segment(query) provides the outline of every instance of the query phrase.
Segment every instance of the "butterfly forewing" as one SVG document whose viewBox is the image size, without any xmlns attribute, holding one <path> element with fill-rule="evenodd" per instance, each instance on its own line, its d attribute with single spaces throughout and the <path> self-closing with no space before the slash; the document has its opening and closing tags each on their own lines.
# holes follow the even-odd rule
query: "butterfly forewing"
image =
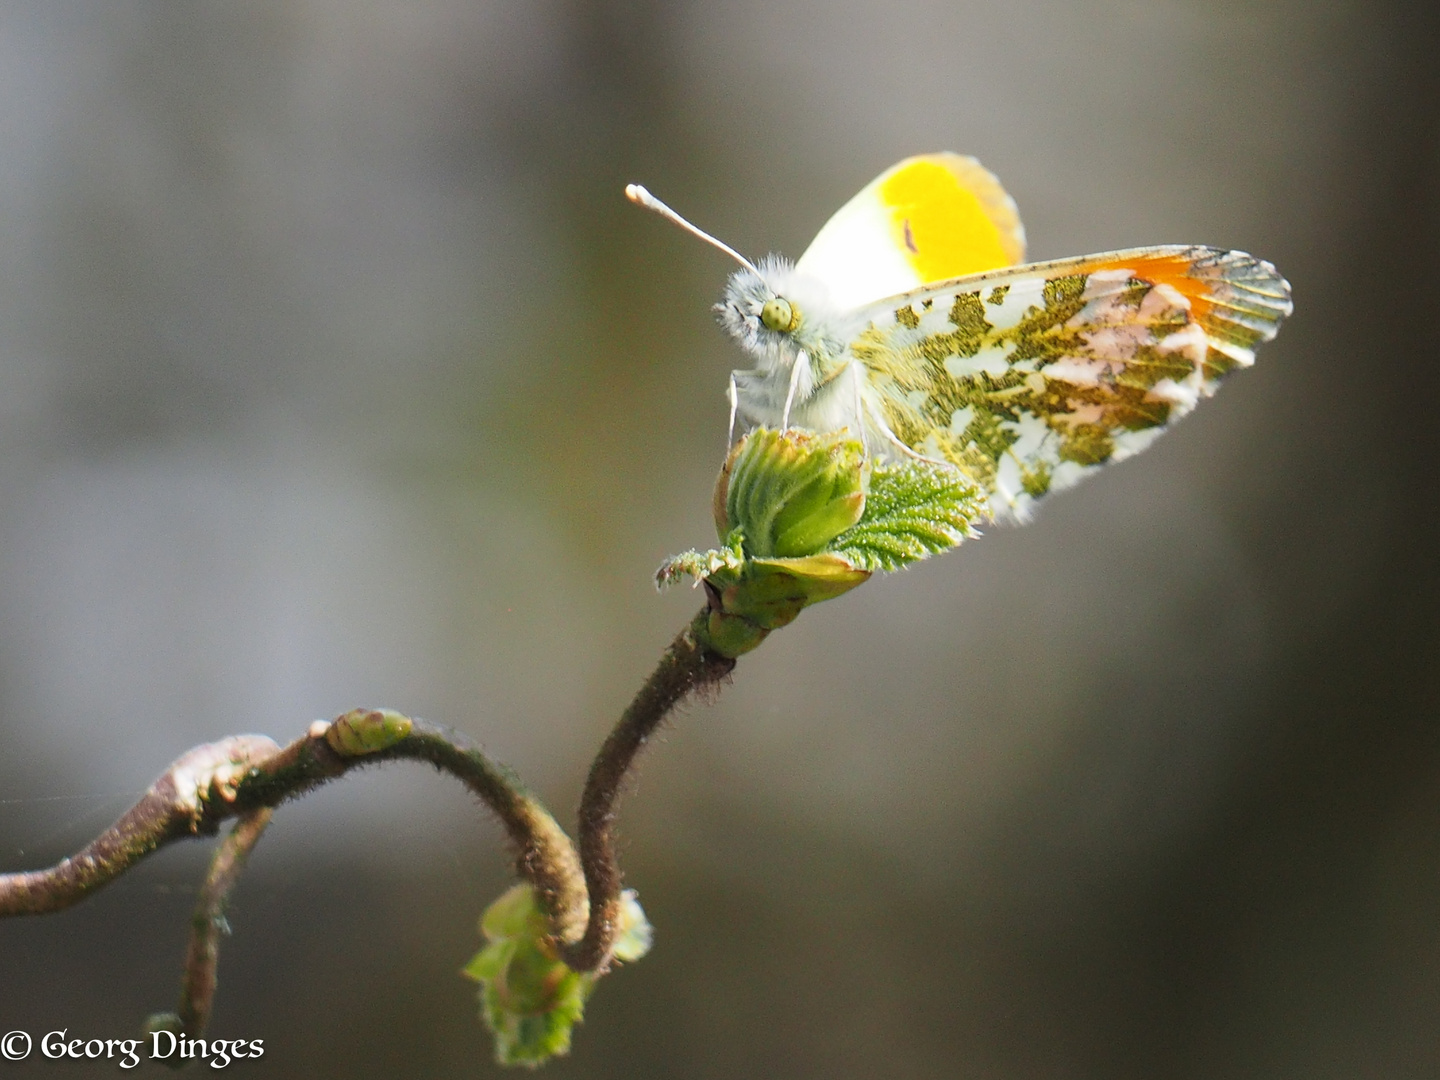
<svg viewBox="0 0 1440 1080">
<path fill-rule="evenodd" d="M 1016 264 L 1024 260 L 1025 234 L 1015 204 L 997 179 L 974 158 L 948 152 L 909 157 L 882 173 L 831 217 L 796 264 L 796 269 L 824 284 L 834 305 L 841 308 L 853 308 L 930 283 Z"/>
<path fill-rule="evenodd" d="M 1269 264 L 1242 253 L 1199 247 L 1159 247 L 1033 264 L 953 280 L 878 302 L 864 312 L 868 324 L 850 348 L 868 373 L 868 410 L 897 441 L 916 453 L 957 465 L 989 494 L 992 516 L 1023 518 L 1036 499 L 1077 482 L 1104 464 L 1135 454 L 1215 388 L 1227 371 L 1253 363 L 1253 348 L 1273 337 L 1291 308 L 1288 285 Z"/>
</svg>

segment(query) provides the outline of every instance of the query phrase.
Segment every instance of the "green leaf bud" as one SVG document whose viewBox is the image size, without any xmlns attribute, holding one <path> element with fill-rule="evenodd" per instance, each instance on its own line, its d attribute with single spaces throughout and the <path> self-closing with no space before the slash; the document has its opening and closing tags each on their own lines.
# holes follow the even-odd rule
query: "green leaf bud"
<svg viewBox="0 0 1440 1080">
<path fill-rule="evenodd" d="M 336 753 L 346 757 L 362 756 L 387 749 L 406 738 L 412 730 L 413 720 L 390 709 L 356 709 L 342 715 L 330 724 L 324 734 L 327 742 Z"/>
<path fill-rule="evenodd" d="M 842 595 L 878 571 L 891 571 L 945 550 L 971 536 L 986 507 L 981 491 L 963 472 L 945 463 L 911 459 L 870 463 L 861 444 L 840 433 L 820 434 L 795 430 L 777 432 L 762 428 L 752 431 L 733 448 L 718 476 L 711 505 L 723 547 L 705 552 L 691 551 L 667 560 L 656 574 L 661 587 L 688 575 L 706 583 L 710 604 L 691 627 L 696 639 L 709 650 L 732 659 L 757 647 L 771 631 L 789 624 L 806 606 Z"/>
<path fill-rule="evenodd" d="M 717 483 L 715 511 L 722 541 L 737 530 L 743 537 L 745 554 L 751 557 L 800 557 L 822 552 L 829 541 L 859 521 L 863 513 L 869 468 L 862 444 L 838 434 L 820 435 L 793 429 L 782 433 L 760 428 L 752 432 L 733 449 Z"/>
</svg>

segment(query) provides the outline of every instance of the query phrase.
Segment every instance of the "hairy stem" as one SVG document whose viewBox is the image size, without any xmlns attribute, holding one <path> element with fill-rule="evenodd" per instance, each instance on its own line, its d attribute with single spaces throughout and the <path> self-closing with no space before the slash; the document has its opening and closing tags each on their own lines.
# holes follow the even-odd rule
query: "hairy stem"
<svg viewBox="0 0 1440 1080">
<path fill-rule="evenodd" d="M 410 736 L 390 750 L 380 752 L 373 758 L 402 757 L 426 761 L 458 778 L 498 816 L 517 852 L 515 866 L 520 877 L 534 886 L 546 908 L 557 944 L 576 940 L 584 928 L 587 910 L 586 887 L 573 843 L 543 805 L 508 767 L 493 761 L 465 737 L 449 729 L 417 720 Z"/>
<path fill-rule="evenodd" d="M 705 648 L 707 607 L 674 640 L 605 741 L 592 764 L 581 800 L 578 817 L 580 857 L 589 898 L 589 917 L 583 938 L 563 953 L 568 965 L 579 972 L 602 972 L 608 966 L 617 931 L 622 879 L 614 847 L 614 825 L 622 784 L 640 749 L 673 708 L 699 689 L 719 683 L 732 671 L 736 661 Z"/>
<path fill-rule="evenodd" d="M 229 931 L 225 910 L 229 897 L 251 852 L 268 826 L 274 810 L 266 808 L 244 813 L 214 852 L 192 919 L 192 933 L 187 953 L 177 1016 L 179 1030 L 193 1038 L 202 1037 L 209 1023 L 216 988 L 220 941 Z"/>
</svg>

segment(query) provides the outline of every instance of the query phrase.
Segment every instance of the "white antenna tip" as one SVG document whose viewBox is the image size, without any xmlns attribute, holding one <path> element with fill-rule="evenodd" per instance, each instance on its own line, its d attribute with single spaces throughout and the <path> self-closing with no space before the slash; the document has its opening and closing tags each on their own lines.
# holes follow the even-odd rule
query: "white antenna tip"
<svg viewBox="0 0 1440 1080">
<path fill-rule="evenodd" d="M 632 202 L 645 207 L 651 207 L 656 201 L 649 191 L 641 185 L 632 183 L 625 186 L 625 195 Z"/>
</svg>

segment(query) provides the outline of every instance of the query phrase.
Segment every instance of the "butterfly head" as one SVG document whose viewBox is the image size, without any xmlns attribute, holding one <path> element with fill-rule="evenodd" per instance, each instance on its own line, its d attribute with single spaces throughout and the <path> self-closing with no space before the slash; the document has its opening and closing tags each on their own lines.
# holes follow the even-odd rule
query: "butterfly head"
<svg viewBox="0 0 1440 1080">
<path fill-rule="evenodd" d="M 755 357 L 761 370 L 788 367 L 801 350 L 813 357 L 836 355 L 844 347 L 833 332 L 835 321 L 824 285 L 796 271 L 789 261 L 773 255 L 761 260 L 757 266 L 741 269 L 731 275 L 722 300 L 714 308 L 719 322 L 745 350 Z"/>
</svg>

